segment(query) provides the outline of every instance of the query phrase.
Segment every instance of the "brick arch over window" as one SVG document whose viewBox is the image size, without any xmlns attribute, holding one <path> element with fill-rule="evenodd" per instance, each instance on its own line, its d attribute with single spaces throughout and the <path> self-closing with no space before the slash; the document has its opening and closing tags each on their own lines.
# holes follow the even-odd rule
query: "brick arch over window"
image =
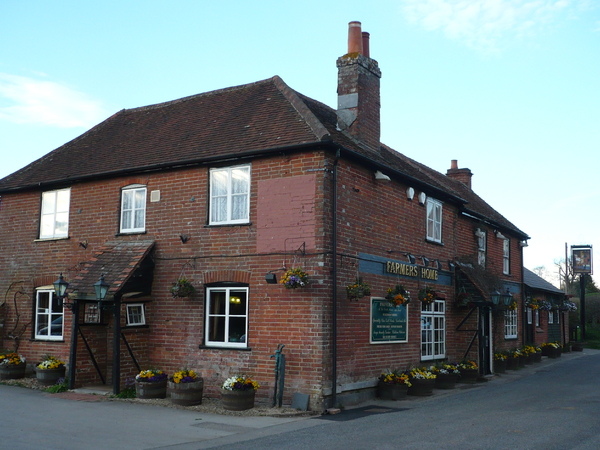
<svg viewBox="0 0 600 450">
<path fill-rule="evenodd" d="M 204 284 L 220 282 L 234 282 L 241 283 L 250 284 L 251 273 L 247 271 L 229 270 L 219 270 L 217 271 L 212 271 L 204 272 L 203 277 L 203 282 Z"/>
<path fill-rule="evenodd" d="M 48 275 L 38 276 L 33 279 L 33 285 L 34 287 L 45 286 L 49 286 L 53 284 L 59 277 L 59 276 L 60 275 L 57 274 L 53 275 Z M 68 277 L 68 273 L 65 277 L 65 281 L 69 282 Z"/>
</svg>

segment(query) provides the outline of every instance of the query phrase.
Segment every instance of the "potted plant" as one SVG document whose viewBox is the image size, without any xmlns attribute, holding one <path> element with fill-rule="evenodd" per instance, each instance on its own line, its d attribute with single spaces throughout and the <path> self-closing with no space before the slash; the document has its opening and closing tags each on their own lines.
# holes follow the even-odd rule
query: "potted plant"
<svg viewBox="0 0 600 450">
<path fill-rule="evenodd" d="M 385 298 L 395 307 L 402 305 L 407 305 L 410 301 L 410 295 L 409 291 L 405 290 L 403 286 L 398 284 L 394 287 L 387 290 L 387 294 Z"/>
<path fill-rule="evenodd" d="M 65 363 L 57 358 L 56 358 L 48 354 L 36 367 L 36 378 L 39 384 L 46 386 L 56 384 L 59 379 L 65 377 Z"/>
<path fill-rule="evenodd" d="M 371 293 L 371 289 L 368 283 L 363 282 L 362 278 L 356 278 L 356 282 L 346 287 L 347 296 L 349 300 L 357 300 L 365 296 L 369 296 Z"/>
<path fill-rule="evenodd" d="M 160 398 L 166 398 L 166 392 L 168 375 L 161 370 L 154 369 L 142 370 L 135 378 L 136 397 L 141 399 Z"/>
<path fill-rule="evenodd" d="M 170 394 L 171 402 L 177 405 L 186 406 L 198 405 L 202 403 L 203 387 L 203 378 L 198 376 L 196 371 L 185 368 L 175 372 L 168 382 L 168 391 Z"/>
<path fill-rule="evenodd" d="M 457 365 L 461 375 L 460 382 L 464 383 L 473 384 L 476 382 L 479 376 L 479 371 L 478 366 L 476 362 L 471 360 L 463 360 Z"/>
<path fill-rule="evenodd" d="M 437 294 L 435 290 L 429 287 L 425 287 L 425 288 L 419 290 L 418 294 L 417 296 L 420 301 L 425 304 L 430 304 L 434 302 L 437 297 Z"/>
<path fill-rule="evenodd" d="M 456 295 L 455 302 L 457 307 L 467 307 L 469 304 L 469 296 L 464 287 L 460 289 L 460 290 Z"/>
<path fill-rule="evenodd" d="M 174 299 L 175 298 L 179 298 L 190 297 L 196 290 L 191 281 L 182 275 L 176 282 L 172 284 L 170 291 Z"/>
<path fill-rule="evenodd" d="M 535 310 L 539 309 L 541 304 L 541 300 L 536 298 L 527 298 L 525 302 L 525 305 L 533 310 Z"/>
<path fill-rule="evenodd" d="M 393 371 L 388 371 L 382 373 L 378 379 L 378 397 L 384 400 L 399 400 L 406 397 L 408 388 L 412 385 L 409 378 L 409 375 L 403 372 Z"/>
<path fill-rule="evenodd" d="M 561 356 L 560 348 L 560 344 L 559 344 L 555 342 L 549 342 L 545 343 L 542 343 L 540 347 L 541 347 L 542 351 L 542 355 L 551 358 L 556 358 L 560 356 Z"/>
<path fill-rule="evenodd" d="M 414 368 L 410 370 L 409 374 L 411 385 L 408 390 L 408 395 L 421 396 L 429 396 L 433 394 L 433 389 L 435 385 L 436 375 L 430 369 L 423 367 L 418 368 Z"/>
<path fill-rule="evenodd" d="M 526 345 L 522 347 L 521 351 L 525 357 L 525 364 L 532 364 L 533 362 L 535 351 L 535 347 L 528 345 Z"/>
<path fill-rule="evenodd" d="M 541 347 L 535 347 L 535 352 L 533 356 L 533 361 L 534 363 L 538 363 L 541 362 L 542 358 L 542 351 Z"/>
<path fill-rule="evenodd" d="M 515 349 L 507 352 L 506 369 L 509 370 L 517 370 L 519 366 L 519 363 L 520 351 Z"/>
<path fill-rule="evenodd" d="M 260 387 L 258 383 L 245 375 L 235 375 L 225 380 L 221 388 L 221 395 L 224 409 L 234 411 L 241 411 L 253 408 L 254 406 L 255 394 L 256 390 Z"/>
<path fill-rule="evenodd" d="M 457 364 L 443 363 L 431 367 L 431 372 L 436 375 L 435 382 L 435 387 L 439 389 L 453 389 L 458 381 L 460 377 L 460 372 Z"/>
<path fill-rule="evenodd" d="M 15 352 L 11 352 L 9 353 L 0 354 L 0 379 L 14 379 L 21 378 L 25 377 L 26 361 L 24 357 Z"/>
<path fill-rule="evenodd" d="M 507 361 L 508 357 L 506 353 L 501 351 L 499 352 L 494 353 L 494 371 L 497 373 L 505 373 L 507 368 Z"/>
<path fill-rule="evenodd" d="M 286 271 L 283 276 L 280 282 L 287 289 L 295 289 L 303 287 L 308 285 L 309 281 L 308 274 L 299 268 L 293 268 Z"/>
</svg>

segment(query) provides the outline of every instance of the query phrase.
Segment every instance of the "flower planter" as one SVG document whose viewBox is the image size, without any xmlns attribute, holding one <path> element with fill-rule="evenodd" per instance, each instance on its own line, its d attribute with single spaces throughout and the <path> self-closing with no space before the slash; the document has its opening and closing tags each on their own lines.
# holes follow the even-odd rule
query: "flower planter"
<svg viewBox="0 0 600 450">
<path fill-rule="evenodd" d="M 474 384 L 476 383 L 479 376 L 479 372 L 478 369 L 459 369 L 460 371 L 460 380 L 458 380 L 462 383 L 470 384 Z"/>
<path fill-rule="evenodd" d="M 167 386 L 167 380 L 152 382 L 143 382 L 137 381 L 135 382 L 136 390 L 136 397 L 140 399 L 166 398 Z"/>
<path fill-rule="evenodd" d="M 25 377 L 26 363 L 21 364 L 17 364 L 5 365 L 0 366 L 0 379 L 16 379 Z"/>
<path fill-rule="evenodd" d="M 528 354 L 525 358 L 525 364 L 531 364 L 535 361 L 533 361 L 534 354 Z"/>
<path fill-rule="evenodd" d="M 51 369 L 42 369 L 36 368 L 36 378 L 39 384 L 46 386 L 57 384 L 58 380 L 65 376 L 65 368 L 66 367 L 62 366 L 57 368 Z"/>
<path fill-rule="evenodd" d="M 406 398 L 408 389 L 408 386 L 404 384 L 394 384 L 384 383 L 380 381 L 378 384 L 378 397 L 383 400 L 400 400 Z"/>
<path fill-rule="evenodd" d="M 255 395 L 255 389 L 241 390 L 231 390 L 221 389 L 221 395 L 224 409 L 234 411 L 241 411 L 250 409 L 254 407 Z"/>
<path fill-rule="evenodd" d="M 168 383 L 168 388 L 172 403 L 177 405 L 186 406 L 199 405 L 202 403 L 203 387 L 203 378 L 197 378 L 196 381 L 191 382 L 177 383 L 170 381 Z"/>
<path fill-rule="evenodd" d="M 525 363 L 526 359 L 525 355 L 522 355 L 518 357 L 518 367 L 521 368 L 525 367 Z"/>
<path fill-rule="evenodd" d="M 412 386 L 408 388 L 407 394 L 414 396 L 429 396 L 433 395 L 433 389 L 435 386 L 435 379 L 423 379 L 411 378 L 410 382 L 411 382 Z"/>
<path fill-rule="evenodd" d="M 542 358 L 542 354 L 541 352 L 537 352 L 533 354 L 533 362 L 536 363 L 537 363 L 541 362 Z"/>
<path fill-rule="evenodd" d="M 454 389 L 456 384 L 459 379 L 459 374 L 449 373 L 448 374 L 444 373 L 438 373 L 435 380 L 435 388 L 440 389 Z"/>
<path fill-rule="evenodd" d="M 517 370 L 519 361 L 518 358 L 511 357 L 506 360 L 506 369 L 509 370 Z"/>
<path fill-rule="evenodd" d="M 507 360 L 495 360 L 494 363 L 494 372 L 497 373 L 505 373 L 507 368 Z"/>
<path fill-rule="evenodd" d="M 576 351 L 579 352 L 583 351 L 583 346 L 580 344 L 573 344 L 572 347 L 572 351 Z"/>
</svg>

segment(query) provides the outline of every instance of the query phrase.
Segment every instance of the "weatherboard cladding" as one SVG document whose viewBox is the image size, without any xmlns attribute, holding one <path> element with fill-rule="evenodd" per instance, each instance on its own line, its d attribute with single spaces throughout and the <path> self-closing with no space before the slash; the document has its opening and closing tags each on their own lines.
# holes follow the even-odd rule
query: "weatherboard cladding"
<svg viewBox="0 0 600 450">
<path fill-rule="evenodd" d="M 120 111 L 82 135 L 51 152 L 20 170 L 0 180 L 0 194 L 15 191 L 65 185 L 79 180 L 228 159 L 262 152 L 279 151 L 312 145 L 317 146 L 328 145 L 344 150 L 344 156 L 358 158 L 365 165 L 378 168 L 433 197 L 456 204 L 467 212 L 513 232 L 525 239 L 526 235 L 463 184 L 383 145 L 375 152 L 348 134 L 338 129 L 336 111 L 289 88 L 279 77 L 275 76 L 266 80 L 196 95 L 164 103 Z"/>
</svg>

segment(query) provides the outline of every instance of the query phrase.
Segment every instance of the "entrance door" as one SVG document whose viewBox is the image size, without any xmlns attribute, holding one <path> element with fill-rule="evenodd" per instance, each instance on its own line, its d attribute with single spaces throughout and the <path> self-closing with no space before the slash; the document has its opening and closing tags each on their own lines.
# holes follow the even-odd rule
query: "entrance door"
<svg viewBox="0 0 600 450">
<path fill-rule="evenodd" d="M 492 349 L 491 336 L 491 318 L 492 320 L 491 308 L 487 307 L 481 307 L 479 310 L 479 348 L 480 374 L 491 374 Z"/>
</svg>

